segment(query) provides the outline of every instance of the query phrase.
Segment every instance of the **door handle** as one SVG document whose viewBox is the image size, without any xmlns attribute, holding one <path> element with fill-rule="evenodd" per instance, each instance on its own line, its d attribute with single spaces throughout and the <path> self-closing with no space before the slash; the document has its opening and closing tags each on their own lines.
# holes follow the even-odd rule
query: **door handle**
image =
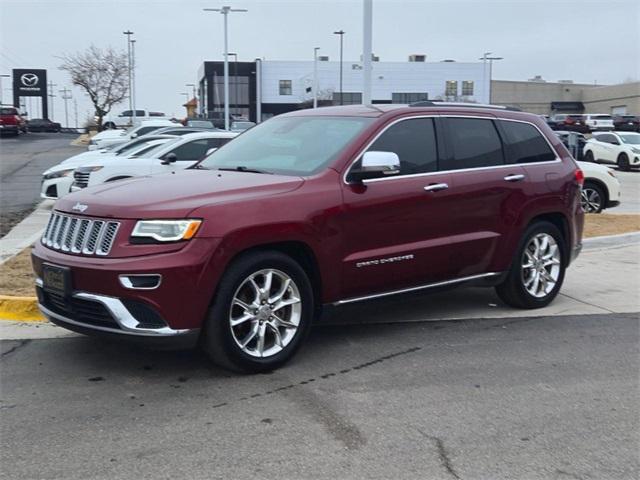
<svg viewBox="0 0 640 480">
<path fill-rule="evenodd" d="M 516 182 L 524 179 L 525 177 L 525 175 L 521 174 L 513 174 L 504 177 L 504 180 L 510 182 Z"/>
<path fill-rule="evenodd" d="M 434 192 L 442 190 L 448 189 L 448 184 L 446 183 L 437 183 L 435 184 L 431 184 L 427 186 L 424 187 L 424 190 L 428 192 Z"/>
</svg>

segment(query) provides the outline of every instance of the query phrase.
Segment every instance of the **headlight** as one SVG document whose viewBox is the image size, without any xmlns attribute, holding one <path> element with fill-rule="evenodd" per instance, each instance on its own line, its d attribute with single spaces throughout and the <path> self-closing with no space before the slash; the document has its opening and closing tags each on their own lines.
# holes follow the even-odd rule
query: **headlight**
<svg viewBox="0 0 640 480">
<path fill-rule="evenodd" d="M 92 145 L 97 145 L 97 142 L 96 141 L 92 139 L 93 140 L 90 140 L 89 144 Z"/>
<path fill-rule="evenodd" d="M 640 153 L 640 149 L 635 147 L 632 147 L 631 150 L 635 153 Z"/>
<path fill-rule="evenodd" d="M 185 219 L 187 220 L 139 220 L 135 226 L 131 235 L 132 238 L 149 238 L 161 242 L 170 242 L 182 240 L 189 240 L 196 234 L 202 222 L 201 220 Z"/>
<path fill-rule="evenodd" d="M 70 176 L 73 174 L 74 170 L 73 168 L 71 169 L 62 170 L 43 175 L 44 180 L 46 180 Z"/>
<path fill-rule="evenodd" d="M 98 171 L 104 168 L 104 166 L 92 166 L 90 167 L 78 167 L 76 170 L 81 173 L 89 173 L 93 172 Z"/>
</svg>

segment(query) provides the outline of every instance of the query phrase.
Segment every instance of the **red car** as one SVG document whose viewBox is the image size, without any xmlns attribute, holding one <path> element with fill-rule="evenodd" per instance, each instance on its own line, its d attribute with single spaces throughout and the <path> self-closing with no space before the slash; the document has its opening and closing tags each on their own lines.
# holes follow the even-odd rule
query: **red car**
<svg viewBox="0 0 640 480">
<path fill-rule="evenodd" d="M 16 136 L 27 132 L 27 126 L 25 121 L 20 114 L 19 110 L 15 107 L 11 106 L 2 106 L 0 109 L 0 134 L 4 134 L 6 133 L 16 135 Z"/>
<path fill-rule="evenodd" d="M 413 106 L 392 105 L 331 107 L 283 114 L 253 127 L 188 170 L 96 186 L 58 199 L 45 233 L 32 252 L 40 307 L 49 320 L 77 332 L 192 346 L 197 340 L 215 362 L 227 367 L 249 371 L 270 370 L 282 364 L 295 353 L 323 305 L 341 305 L 404 293 L 465 284 L 493 285 L 504 302 L 518 308 L 543 308 L 557 296 L 567 267 L 580 250 L 584 216 L 579 202 L 583 175 L 559 140 L 539 116 L 502 109 L 421 102 Z"/>
</svg>

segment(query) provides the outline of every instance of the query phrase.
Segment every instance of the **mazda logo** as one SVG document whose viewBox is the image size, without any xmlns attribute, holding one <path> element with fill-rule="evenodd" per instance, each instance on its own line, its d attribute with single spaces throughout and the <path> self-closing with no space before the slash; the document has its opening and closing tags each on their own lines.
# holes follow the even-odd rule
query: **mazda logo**
<svg viewBox="0 0 640 480">
<path fill-rule="evenodd" d="M 26 73 L 21 76 L 21 81 L 23 85 L 29 87 L 33 87 L 37 85 L 39 80 L 39 78 L 36 74 L 30 73 Z"/>
</svg>

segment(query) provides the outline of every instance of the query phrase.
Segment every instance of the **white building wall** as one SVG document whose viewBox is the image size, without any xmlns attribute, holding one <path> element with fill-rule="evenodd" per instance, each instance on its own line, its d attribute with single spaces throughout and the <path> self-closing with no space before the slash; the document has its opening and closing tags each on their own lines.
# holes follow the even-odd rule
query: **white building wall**
<svg viewBox="0 0 640 480">
<path fill-rule="evenodd" d="M 489 103 L 487 86 L 484 80 L 484 64 L 475 62 L 471 63 L 445 62 L 434 63 L 422 62 L 373 62 L 372 100 L 392 100 L 392 93 L 428 93 L 430 100 L 445 95 L 446 80 L 458 80 L 458 95 L 462 94 L 462 81 L 474 81 L 474 95 L 468 99 L 480 103 Z M 262 78 L 262 103 L 298 103 L 312 99 L 312 94 L 305 91 L 306 87 L 313 87 L 313 61 L 263 61 Z M 318 61 L 319 97 L 330 99 L 333 91 L 339 92 L 339 61 Z M 360 68 L 362 62 L 343 61 L 343 92 L 362 92 L 363 72 Z M 279 80 L 292 80 L 292 95 L 279 95 Z"/>
</svg>

